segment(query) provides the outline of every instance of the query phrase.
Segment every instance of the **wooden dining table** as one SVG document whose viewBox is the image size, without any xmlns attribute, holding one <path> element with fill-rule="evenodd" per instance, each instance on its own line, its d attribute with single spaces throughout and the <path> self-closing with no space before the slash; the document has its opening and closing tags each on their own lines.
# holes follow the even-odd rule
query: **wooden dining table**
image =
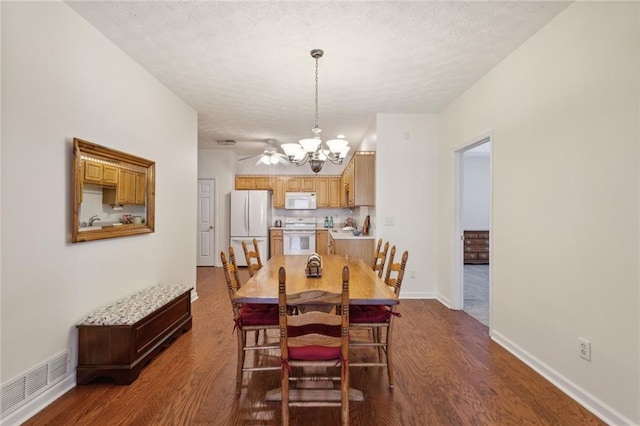
<svg viewBox="0 0 640 426">
<path fill-rule="evenodd" d="M 398 303 L 398 299 L 393 290 L 387 286 L 381 278 L 365 263 L 360 258 L 334 255 L 321 255 L 322 272 L 320 277 L 307 277 L 305 271 L 307 255 L 280 255 L 271 257 L 262 268 L 255 273 L 234 295 L 233 300 L 239 303 L 255 303 L 278 304 L 278 273 L 281 266 L 286 269 L 286 278 L 287 294 L 293 294 L 311 290 L 321 290 L 340 294 L 342 287 L 342 270 L 345 265 L 349 267 L 349 293 L 350 304 L 371 305 L 390 305 Z"/>
<path fill-rule="evenodd" d="M 398 303 L 398 299 L 393 290 L 387 286 L 381 278 L 361 258 L 335 255 L 321 255 L 322 272 L 320 277 L 307 277 L 305 270 L 307 259 L 307 255 L 281 255 L 271 257 L 262 268 L 255 273 L 236 293 L 233 297 L 234 301 L 240 303 L 255 303 L 278 304 L 278 275 L 280 267 L 284 267 L 286 271 L 286 282 L 287 294 L 293 294 L 316 289 L 340 294 L 342 287 L 342 271 L 345 264 L 349 269 L 349 294 L 350 304 L 373 305 L 392 305 Z M 349 393 L 349 400 L 364 401 L 362 390 L 350 388 Z M 274 389 L 267 392 L 266 400 L 281 400 L 281 389 Z M 305 399 L 305 389 L 298 394 L 301 399 Z M 336 395 L 339 401 L 339 390 Z"/>
</svg>

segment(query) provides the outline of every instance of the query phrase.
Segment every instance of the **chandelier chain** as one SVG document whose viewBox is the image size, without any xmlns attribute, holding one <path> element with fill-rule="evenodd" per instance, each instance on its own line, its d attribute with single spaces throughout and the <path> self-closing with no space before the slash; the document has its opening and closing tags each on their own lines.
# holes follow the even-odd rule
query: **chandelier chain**
<svg viewBox="0 0 640 426">
<path fill-rule="evenodd" d="M 315 61 L 315 113 L 315 128 L 317 129 L 319 128 L 318 124 L 319 118 L 318 109 L 318 59 L 316 56 Z"/>
</svg>

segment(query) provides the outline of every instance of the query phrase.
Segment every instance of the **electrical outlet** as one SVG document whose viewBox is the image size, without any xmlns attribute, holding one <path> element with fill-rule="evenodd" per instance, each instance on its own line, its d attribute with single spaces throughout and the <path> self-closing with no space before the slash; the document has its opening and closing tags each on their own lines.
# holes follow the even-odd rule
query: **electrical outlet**
<svg viewBox="0 0 640 426">
<path fill-rule="evenodd" d="M 385 226 L 394 226 L 395 224 L 395 218 L 393 217 L 385 217 Z"/>
<path fill-rule="evenodd" d="M 579 342 L 579 356 L 584 359 L 588 361 L 591 361 L 591 342 L 583 338 L 580 337 L 578 338 Z"/>
<path fill-rule="evenodd" d="M 416 272 L 414 271 L 410 271 L 410 279 L 415 279 L 416 277 Z"/>
</svg>

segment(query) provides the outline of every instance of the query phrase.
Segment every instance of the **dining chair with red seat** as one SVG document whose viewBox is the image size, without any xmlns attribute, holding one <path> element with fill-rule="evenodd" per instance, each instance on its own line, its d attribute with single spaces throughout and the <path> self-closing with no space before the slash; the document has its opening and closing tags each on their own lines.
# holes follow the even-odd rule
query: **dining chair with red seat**
<svg viewBox="0 0 640 426">
<path fill-rule="evenodd" d="M 255 361 L 253 366 L 245 366 L 247 351 L 267 351 L 277 351 L 279 347 L 278 343 L 267 344 L 266 329 L 279 329 L 278 305 L 244 303 L 240 304 L 233 301 L 233 297 L 240 287 L 240 281 L 233 248 L 229 246 L 229 261 L 224 252 L 220 254 L 234 317 L 234 329 L 237 334 L 237 360 L 236 383 L 236 392 L 239 396 L 241 392 L 243 376 L 245 372 L 277 370 L 281 369 L 277 364 L 261 366 Z M 247 333 L 251 331 L 255 332 L 255 342 L 252 346 L 248 344 Z M 264 334 L 264 344 L 258 344 L 258 336 L 261 330 Z"/>
<path fill-rule="evenodd" d="M 400 316 L 396 305 L 350 305 L 350 326 L 352 330 L 365 329 L 373 329 L 373 339 L 364 341 L 352 340 L 349 346 L 353 348 L 376 348 L 378 353 L 378 361 L 355 361 L 350 364 L 355 367 L 386 366 L 390 387 L 394 387 L 394 377 L 392 365 L 392 334 L 395 316 Z M 399 296 L 408 257 L 408 251 L 404 251 L 400 262 L 394 263 L 396 249 L 394 245 L 391 250 L 384 282 L 393 290 L 398 298 Z"/>
<path fill-rule="evenodd" d="M 333 293 L 321 290 L 311 290 L 288 295 L 286 289 L 286 270 L 281 266 L 279 270 L 279 318 L 280 334 L 282 409 L 282 425 L 289 425 L 289 407 L 332 406 L 341 406 L 341 425 L 349 425 L 349 362 L 348 358 L 349 346 L 349 269 L 345 265 L 342 272 L 342 293 Z M 290 382 L 302 383 L 323 380 L 330 382 L 331 389 L 291 389 Z M 313 367 L 315 375 L 311 376 L 298 374 L 299 366 L 304 373 L 305 368 Z M 330 375 L 330 369 L 340 366 L 339 376 Z M 319 304 L 328 307 L 326 311 L 312 310 L 311 306 L 317 308 Z M 290 306 L 298 306 L 298 314 L 290 315 Z M 340 389 L 333 389 L 333 382 L 340 382 Z M 340 306 L 340 315 L 336 315 L 336 306 Z M 304 398 L 312 392 L 315 398 Z M 296 374 L 292 375 L 292 368 L 296 368 Z"/>
<path fill-rule="evenodd" d="M 253 276 L 257 270 L 261 269 L 263 265 L 261 260 L 259 248 L 257 239 L 254 238 L 252 242 L 253 242 L 253 251 L 250 251 L 245 240 L 241 242 L 244 253 L 250 277 L 254 277 Z"/>
<path fill-rule="evenodd" d="M 374 258 L 372 266 L 372 269 L 377 273 L 380 278 L 382 278 L 387 254 L 389 247 L 389 241 L 385 242 L 384 248 L 382 250 L 382 239 L 379 239 L 374 253 Z"/>
</svg>

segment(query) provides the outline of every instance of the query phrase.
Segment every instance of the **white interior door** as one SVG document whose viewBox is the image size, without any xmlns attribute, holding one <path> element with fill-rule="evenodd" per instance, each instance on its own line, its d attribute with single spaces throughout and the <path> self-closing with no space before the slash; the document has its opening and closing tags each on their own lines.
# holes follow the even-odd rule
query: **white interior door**
<svg viewBox="0 0 640 426">
<path fill-rule="evenodd" d="M 214 179 L 198 179 L 198 211 L 197 266 L 214 266 L 214 256 L 215 250 L 214 243 L 215 239 L 214 212 Z"/>
</svg>

